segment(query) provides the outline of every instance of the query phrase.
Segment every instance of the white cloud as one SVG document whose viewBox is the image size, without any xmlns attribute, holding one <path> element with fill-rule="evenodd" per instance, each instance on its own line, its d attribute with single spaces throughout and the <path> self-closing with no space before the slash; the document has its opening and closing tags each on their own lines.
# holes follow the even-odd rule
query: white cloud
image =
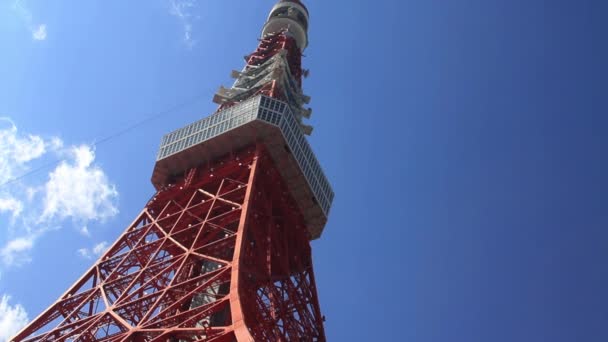
<svg viewBox="0 0 608 342">
<path fill-rule="evenodd" d="M 108 243 L 105 241 L 104 241 L 97 244 L 93 247 L 93 253 L 96 255 L 100 255 L 106 251 L 108 247 Z"/>
<path fill-rule="evenodd" d="M 192 48 L 196 43 L 192 36 L 193 24 L 193 19 L 198 19 L 190 12 L 195 6 L 195 1 L 191 0 L 170 0 L 170 14 L 176 17 L 180 22 L 183 28 L 183 39 L 184 43 L 189 47 L 187 48 Z"/>
<path fill-rule="evenodd" d="M 49 141 L 49 146 L 53 151 L 57 151 L 63 148 L 64 144 L 62 140 L 60 138 L 56 137 L 52 137 Z"/>
<path fill-rule="evenodd" d="M 84 258 L 89 259 L 91 258 L 91 253 L 89 249 L 85 248 L 80 248 L 82 249 L 78 249 L 77 252 L 80 256 Z"/>
<path fill-rule="evenodd" d="M 57 218 L 61 219 L 70 218 L 80 221 L 103 220 L 119 213 L 115 203 L 118 194 L 114 186 L 110 184 L 103 170 L 92 164 L 95 157 L 94 151 L 88 145 L 82 145 L 77 147 L 73 147 L 70 152 L 73 156 L 73 162 L 62 162 L 49 176 L 49 180 L 45 186 L 44 210 L 41 217 L 42 221 Z"/>
<path fill-rule="evenodd" d="M 78 249 L 77 252 L 81 257 L 88 259 L 92 259 L 92 258 L 101 256 L 108 248 L 109 246 L 107 242 L 103 241 L 93 246 L 91 249 L 85 248 Z"/>
<path fill-rule="evenodd" d="M 23 210 L 23 203 L 20 201 L 12 197 L 9 197 L 5 198 L 0 198 L 0 213 L 5 212 L 9 212 L 12 214 L 12 218 L 15 219 Z"/>
<path fill-rule="evenodd" d="M 89 145 L 67 146 L 57 137 L 47 139 L 40 136 L 21 133 L 10 119 L 0 117 L 0 224 L 5 216 L 10 215 L 10 224 L 5 227 L 0 225 L 0 266 L 17 266 L 31 261 L 31 253 L 36 241 L 52 230 L 60 229 L 68 221 L 81 233 L 86 236 L 92 236 L 89 223 L 105 220 L 116 215 L 118 211 L 116 204 L 118 195 L 116 188 L 109 180 L 104 171 L 94 163 L 95 159 L 94 150 Z M 49 171 L 46 177 L 18 178 L 32 170 L 32 164 L 40 166 L 41 160 L 59 158 L 66 158 Z"/>
<path fill-rule="evenodd" d="M 25 4 L 25 0 L 16 0 L 13 4 L 13 9 L 21 18 L 28 29 L 31 33 L 33 39 L 38 41 L 45 40 L 47 36 L 46 24 L 35 24 L 33 18 L 32 14 Z"/>
<path fill-rule="evenodd" d="M 13 152 L 15 161 L 20 163 L 24 163 L 30 161 L 39 157 L 45 153 L 45 143 L 40 137 L 36 136 L 29 135 L 26 139 L 16 139 L 13 143 L 14 148 Z"/>
<path fill-rule="evenodd" d="M 40 24 L 36 30 L 32 31 L 32 35 L 33 39 L 38 40 L 45 40 L 47 36 L 46 24 Z"/>
<path fill-rule="evenodd" d="M 4 123 L 8 124 L 9 128 L 0 128 L 0 184 L 3 184 L 12 179 L 18 174 L 23 173 L 26 168 L 27 163 L 42 156 L 46 151 L 46 145 L 44 141 L 41 137 L 32 135 L 20 135 L 17 128 L 11 120 L 5 117 L 0 117 L 0 123 Z"/>
<path fill-rule="evenodd" d="M 89 237 L 91 236 L 91 233 L 86 225 L 82 227 L 81 226 L 80 233 L 83 235 Z"/>
<path fill-rule="evenodd" d="M 7 243 L 0 251 L 0 257 L 2 258 L 2 262 L 7 265 L 20 265 L 30 260 L 27 254 L 33 247 L 35 238 L 34 236 L 29 236 L 27 237 L 20 237 L 12 240 Z"/>
<path fill-rule="evenodd" d="M 21 305 L 17 304 L 13 306 L 9 305 L 10 297 L 6 295 L 2 295 L 0 302 L 0 341 L 7 341 L 23 328 L 29 321 L 27 313 Z"/>
</svg>

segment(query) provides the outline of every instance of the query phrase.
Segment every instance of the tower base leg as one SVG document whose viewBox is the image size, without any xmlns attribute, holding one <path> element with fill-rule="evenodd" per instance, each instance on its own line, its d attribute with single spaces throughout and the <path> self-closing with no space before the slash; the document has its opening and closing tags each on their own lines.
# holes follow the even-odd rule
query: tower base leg
<svg viewBox="0 0 608 342">
<path fill-rule="evenodd" d="M 190 170 L 170 187 L 158 191 L 135 220 L 105 254 L 56 302 L 15 337 L 12 341 L 217 341 L 325 341 L 324 333 L 314 279 L 308 233 L 302 216 L 273 162 L 260 144 L 250 147 L 207 165 Z"/>
</svg>

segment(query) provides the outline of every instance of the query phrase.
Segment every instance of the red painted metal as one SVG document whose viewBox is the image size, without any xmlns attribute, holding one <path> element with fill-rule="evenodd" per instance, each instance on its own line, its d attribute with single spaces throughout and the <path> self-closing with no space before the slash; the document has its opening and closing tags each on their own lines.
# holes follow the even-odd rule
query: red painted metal
<svg viewBox="0 0 608 342">
<path fill-rule="evenodd" d="M 15 337 L 12 341 L 216 341 L 325 341 L 324 330 L 316 292 L 308 233 L 301 214 L 273 162 L 262 145 L 253 145 L 241 151 L 189 171 L 176 183 L 158 191 L 139 215 L 114 244 L 63 296 Z"/>
<path fill-rule="evenodd" d="M 273 160 L 261 142 L 250 142 L 249 147 L 191 169 L 157 192 L 144 209 L 107 252 L 57 301 L 11 340 L 16 342 L 91 341 L 177 342 L 182 341 L 325 341 L 322 315 L 319 307 L 311 257 L 310 236 L 303 215 L 276 166 L 286 164 L 286 160 Z M 248 97 L 263 94 L 289 103 L 295 89 L 300 97 L 302 79 L 301 50 L 287 28 L 282 31 L 266 34 L 254 52 L 246 57 L 247 68 L 254 69 L 279 53 L 284 53 L 288 68 L 276 69 L 270 80 L 247 93 Z M 222 102 L 220 110 L 233 105 L 244 98 L 231 97 Z M 284 72 L 290 74 L 288 89 L 279 81 Z M 280 0 L 300 4 L 298 0 Z M 199 165 L 198 159 L 190 165 Z M 299 107 L 301 99 L 294 104 Z"/>
<path fill-rule="evenodd" d="M 302 85 L 302 80 L 303 72 L 301 64 L 302 54 L 294 39 L 285 32 L 277 32 L 277 33 L 269 35 L 261 39 L 256 50 L 245 58 L 246 62 L 248 66 L 259 66 L 274 56 L 282 50 L 286 51 L 286 56 L 289 64 L 289 68 L 293 78 L 300 88 Z M 255 92 L 251 94 L 251 97 L 261 94 L 285 101 L 286 99 L 280 85 L 276 81 L 272 81 L 263 86 Z M 230 107 L 236 102 L 228 101 L 219 106 L 218 111 Z"/>
</svg>

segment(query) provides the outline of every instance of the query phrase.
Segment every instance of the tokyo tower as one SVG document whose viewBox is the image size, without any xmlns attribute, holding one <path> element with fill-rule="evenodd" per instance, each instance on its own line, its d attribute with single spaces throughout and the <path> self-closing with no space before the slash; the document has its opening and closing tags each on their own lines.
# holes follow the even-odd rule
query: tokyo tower
<svg viewBox="0 0 608 342">
<path fill-rule="evenodd" d="M 165 135 L 162 139 L 152 177 L 156 192 L 141 212 L 103 256 L 54 303 L 11 340 L 16 342 L 85 341 L 168 341 L 325 341 L 323 318 L 318 301 L 309 241 L 320 237 L 328 217 L 334 194 L 306 138 L 312 131 L 312 127 L 302 122 L 312 114 L 306 105 L 311 99 L 302 92 L 302 78 L 306 73 L 301 66 L 302 53 L 308 44 L 308 9 L 298 0 L 281 0 L 272 9 L 264 25 L 257 49 L 246 57 L 246 64 L 241 71 L 233 71 L 234 84 L 229 88 L 220 87 L 213 100 L 220 106 L 212 115 Z"/>
</svg>

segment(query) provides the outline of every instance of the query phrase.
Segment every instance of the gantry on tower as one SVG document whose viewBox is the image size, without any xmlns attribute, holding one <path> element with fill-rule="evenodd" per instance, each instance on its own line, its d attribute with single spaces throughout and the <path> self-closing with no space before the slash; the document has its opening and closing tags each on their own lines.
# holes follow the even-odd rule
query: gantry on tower
<svg viewBox="0 0 608 342">
<path fill-rule="evenodd" d="M 306 139 L 313 129 L 303 122 L 312 112 L 306 105 L 311 99 L 302 93 L 302 53 L 308 43 L 308 10 L 299 0 L 281 0 L 273 8 L 264 26 L 258 48 L 246 58 L 246 64 L 242 71 L 232 71 L 235 83 L 229 88 L 221 87 L 213 99 L 220 106 L 214 114 L 164 136 L 151 179 L 157 191 L 139 215 L 102 257 L 60 298 L 11 340 L 20 342 L 75 341 L 218 341 L 324 341 L 323 317 L 318 302 L 309 241 L 319 237 L 326 223 L 333 197 L 333 191 Z"/>
</svg>

